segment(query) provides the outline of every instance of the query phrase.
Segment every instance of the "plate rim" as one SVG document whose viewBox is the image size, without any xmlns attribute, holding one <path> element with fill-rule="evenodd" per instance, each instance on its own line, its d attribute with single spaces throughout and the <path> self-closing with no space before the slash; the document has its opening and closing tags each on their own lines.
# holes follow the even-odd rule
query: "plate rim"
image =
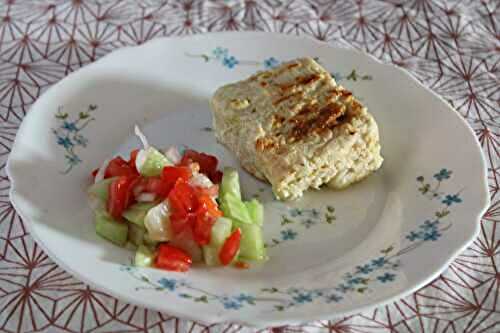
<svg viewBox="0 0 500 333">
<path fill-rule="evenodd" d="M 483 194 L 476 202 L 474 225 L 474 232 L 459 245 L 451 248 L 451 256 L 442 264 L 438 265 L 427 277 L 419 279 L 401 292 L 397 292 L 381 301 L 373 300 L 351 310 L 337 312 L 326 315 L 325 311 L 310 312 L 306 314 L 296 315 L 294 319 L 262 320 L 255 320 L 251 322 L 245 319 L 237 320 L 231 319 L 229 322 L 256 328 L 275 326 L 299 324 L 305 322 L 328 319 L 356 314 L 373 308 L 386 305 L 412 294 L 437 278 L 476 238 L 480 232 L 480 222 L 482 217 L 488 209 L 491 203 L 489 192 L 487 165 L 481 146 L 471 126 L 444 98 L 423 84 L 410 72 L 391 63 L 386 63 L 360 49 L 332 45 L 327 42 L 318 40 L 308 35 L 292 35 L 273 32 L 253 31 L 225 31 L 223 32 L 214 32 L 183 36 L 174 36 L 154 38 L 140 45 L 132 45 L 113 50 L 99 59 L 84 66 L 69 74 L 48 88 L 31 106 L 22 120 L 11 148 L 6 165 L 6 174 L 10 182 L 9 197 L 11 204 L 21 218 L 24 225 L 33 239 L 56 264 L 76 279 L 119 300 L 141 307 L 161 312 L 167 312 L 171 315 L 201 323 L 213 325 L 224 323 L 228 321 L 224 315 L 217 317 L 210 315 L 197 317 L 185 312 L 177 311 L 175 307 L 165 309 L 143 302 L 141 298 L 130 296 L 113 291 L 104 285 L 82 277 L 57 257 L 45 244 L 35 232 L 33 219 L 19 209 L 19 203 L 22 199 L 16 190 L 16 183 L 13 176 L 11 157 L 18 148 L 19 143 L 18 136 L 25 130 L 34 110 L 51 91 L 56 89 L 69 78 L 75 75 L 80 75 L 82 71 L 87 71 L 112 57 L 167 40 L 178 40 L 194 38 L 203 38 L 207 36 L 230 36 L 246 35 L 247 39 L 253 36 L 291 39 L 298 41 L 304 40 L 322 47 L 351 52 L 367 58 L 388 70 L 395 70 L 418 87 L 419 89 L 423 89 L 444 104 L 447 112 L 451 112 L 464 126 L 472 137 L 476 148 L 480 153 L 481 175 Z"/>
</svg>

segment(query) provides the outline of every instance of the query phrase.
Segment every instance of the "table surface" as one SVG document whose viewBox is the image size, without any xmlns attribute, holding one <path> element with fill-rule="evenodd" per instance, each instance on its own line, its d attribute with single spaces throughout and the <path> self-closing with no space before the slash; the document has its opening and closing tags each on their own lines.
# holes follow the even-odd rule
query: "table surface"
<svg viewBox="0 0 500 333">
<path fill-rule="evenodd" d="M 230 324 L 207 326 L 126 304 L 77 280 L 55 265 L 32 239 L 9 201 L 9 182 L 5 172 L 5 166 L 18 126 L 34 101 L 49 87 L 71 72 L 122 46 L 140 44 L 157 37 L 227 30 L 260 30 L 312 36 L 331 44 L 362 49 L 382 60 L 404 67 L 419 80 L 449 101 L 474 129 L 486 156 L 492 204 L 481 222 L 481 233 L 471 246 L 459 256 L 441 276 L 417 292 L 394 303 L 352 316 L 296 326 L 274 328 L 273 331 L 384 332 L 500 332 L 500 203 L 499 199 L 500 91 L 500 1 L 475 0 L 453 1 L 429 0 L 388 0 L 289 1 L 111 0 L 0 0 L 0 332 L 231 332 L 250 329 Z"/>
</svg>

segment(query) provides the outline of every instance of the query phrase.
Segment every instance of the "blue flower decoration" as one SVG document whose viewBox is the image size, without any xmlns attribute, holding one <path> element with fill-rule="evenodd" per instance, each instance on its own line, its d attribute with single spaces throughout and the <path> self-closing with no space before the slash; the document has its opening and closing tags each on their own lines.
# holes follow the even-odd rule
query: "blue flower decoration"
<svg viewBox="0 0 500 333">
<path fill-rule="evenodd" d="M 296 232 L 291 229 L 281 230 L 281 236 L 283 240 L 294 240 L 297 236 L 298 235 L 297 232 Z"/>
<path fill-rule="evenodd" d="M 78 164 L 83 161 L 78 157 L 78 156 L 74 154 L 69 154 L 71 155 L 65 155 L 65 157 L 68 163 L 69 164 L 73 166 Z"/>
<path fill-rule="evenodd" d="M 84 136 L 77 134 L 79 135 L 75 135 L 74 138 L 76 144 L 81 146 L 86 147 L 88 142 L 88 138 L 87 140 Z"/>
<path fill-rule="evenodd" d="M 293 297 L 293 300 L 298 303 L 301 304 L 311 302 L 313 301 L 312 296 L 310 293 L 298 293 L 297 295 Z"/>
<path fill-rule="evenodd" d="M 216 47 L 212 52 L 216 59 L 221 59 L 225 58 L 228 54 L 228 48 Z"/>
<path fill-rule="evenodd" d="M 270 57 L 270 58 L 264 60 L 264 66 L 266 69 L 270 69 L 276 67 L 280 62 L 276 59 L 274 57 Z"/>
<path fill-rule="evenodd" d="M 441 202 L 449 206 L 450 206 L 454 203 L 461 203 L 462 201 L 462 199 L 456 194 L 452 195 L 446 195 L 445 199 Z"/>
<path fill-rule="evenodd" d="M 349 291 L 353 290 L 353 287 L 349 285 L 341 284 L 339 285 L 337 285 L 339 286 L 334 289 L 342 293 L 345 293 Z"/>
<path fill-rule="evenodd" d="M 240 294 L 240 295 L 236 297 L 236 300 L 240 302 L 246 302 L 250 304 L 254 303 L 255 301 L 255 297 L 252 296 L 247 294 Z"/>
<path fill-rule="evenodd" d="M 362 279 L 363 278 L 358 277 L 354 277 L 346 281 L 348 285 L 353 285 L 361 283 Z"/>
<path fill-rule="evenodd" d="M 315 290 L 311 293 L 315 296 L 323 296 L 323 291 L 319 290 Z"/>
<path fill-rule="evenodd" d="M 395 274 L 390 273 L 386 272 L 385 274 L 377 277 L 378 280 L 383 283 L 389 282 L 394 280 L 396 276 Z"/>
<path fill-rule="evenodd" d="M 174 291 L 177 285 L 177 281 L 175 279 L 161 278 L 162 279 L 158 280 L 158 284 L 162 287 L 171 291 Z"/>
<path fill-rule="evenodd" d="M 421 229 L 428 230 L 432 230 L 436 229 L 439 222 L 438 220 L 432 221 L 426 220 L 423 225 L 420 226 Z"/>
<path fill-rule="evenodd" d="M 230 57 L 225 56 L 222 62 L 222 64 L 225 66 L 231 69 L 231 68 L 235 67 L 235 65 L 239 64 L 239 61 L 233 56 L 228 56 Z"/>
<path fill-rule="evenodd" d="M 413 231 L 411 231 L 410 234 L 407 235 L 406 238 L 411 241 L 414 241 L 421 238 L 422 237 L 422 233 Z"/>
<path fill-rule="evenodd" d="M 325 302 L 327 303 L 338 302 L 342 300 L 344 298 L 340 296 L 335 294 L 332 294 L 325 297 Z"/>
<path fill-rule="evenodd" d="M 74 144 L 69 137 L 64 137 L 58 136 L 57 139 L 57 144 L 62 146 L 67 149 L 73 147 L 74 145 Z"/>
<path fill-rule="evenodd" d="M 427 232 L 423 234 L 423 240 L 426 241 L 432 240 L 433 241 L 437 240 L 442 235 L 436 230 L 432 230 L 431 232 Z"/>
<path fill-rule="evenodd" d="M 295 208 L 290 210 L 290 215 L 293 217 L 301 216 L 302 215 L 302 211 L 299 209 Z"/>
<path fill-rule="evenodd" d="M 373 259 L 371 262 L 371 263 L 373 267 L 375 267 L 379 268 L 384 266 L 387 262 L 388 261 L 384 258 L 386 257 L 380 257 L 376 259 Z"/>
<path fill-rule="evenodd" d="M 308 229 L 314 225 L 315 223 L 316 225 L 316 221 L 315 221 L 311 219 L 307 219 L 301 222 L 301 224 L 307 229 Z"/>
<path fill-rule="evenodd" d="M 74 122 L 70 122 L 64 121 L 62 125 L 62 128 L 70 132 L 78 132 L 78 130 L 79 130 Z"/>
<path fill-rule="evenodd" d="M 366 265 L 358 266 L 356 267 L 357 271 L 356 271 L 357 273 L 368 274 L 373 271 L 373 268 L 368 264 L 364 264 Z"/>
<path fill-rule="evenodd" d="M 243 305 L 239 302 L 235 300 L 230 299 L 228 300 L 224 300 L 222 303 L 224 307 L 224 308 L 229 310 L 231 309 L 236 310 L 241 308 L 242 306 Z"/>
<path fill-rule="evenodd" d="M 445 179 L 449 179 L 451 174 L 452 174 L 452 171 L 442 168 L 438 173 L 434 174 L 434 178 L 438 180 L 439 181 L 441 181 Z"/>
</svg>

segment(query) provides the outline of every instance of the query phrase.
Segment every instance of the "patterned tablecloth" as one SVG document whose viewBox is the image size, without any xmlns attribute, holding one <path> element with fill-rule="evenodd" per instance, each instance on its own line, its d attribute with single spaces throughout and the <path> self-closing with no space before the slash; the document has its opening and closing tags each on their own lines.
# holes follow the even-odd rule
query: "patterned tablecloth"
<svg viewBox="0 0 500 333">
<path fill-rule="evenodd" d="M 249 329 L 230 324 L 207 326 L 126 304 L 104 293 L 86 286 L 55 265 L 32 239 L 9 201 L 9 182 L 5 172 L 6 161 L 19 124 L 34 102 L 46 89 L 69 73 L 122 46 L 140 44 L 157 37 L 227 30 L 260 30 L 312 36 L 331 44 L 362 49 L 384 61 L 394 63 L 405 68 L 426 85 L 446 98 L 469 123 L 478 137 L 487 160 L 492 205 L 481 221 L 481 232 L 477 240 L 437 279 L 412 295 L 383 307 L 344 318 L 273 329 L 288 331 L 371 332 L 500 332 L 500 156 L 500 0 L 442 0 L 333 0 L 200 1 L 196 0 L 0 0 L 0 332 L 207 332 L 230 332 Z"/>
</svg>

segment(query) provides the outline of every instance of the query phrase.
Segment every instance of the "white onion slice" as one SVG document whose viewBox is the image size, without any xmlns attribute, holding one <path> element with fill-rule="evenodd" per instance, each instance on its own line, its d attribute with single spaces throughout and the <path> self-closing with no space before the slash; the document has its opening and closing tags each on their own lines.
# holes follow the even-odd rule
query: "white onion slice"
<svg viewBox="0 0 500 333">
<path fill-rule="evenodd" d="M 171 146 L 171 147 L 167 149 L 164 153 L 168 160 L 172 162 L 174 165 L 179 163 L 180 162 L 182 157 L 179 151 L 176 146 Z"/>
<path fill-rule="evenodd" d="M 140 171 L 142 168 L 147 159 L 148 155 L 148 151 L 145 149 L 141 149 L 138 153 L 136 157 L 135 163 L 136 169 Z"/>
<path fill-rule="evenodd" d="M 108 158 L 101 164 L 100 168 L 99 168 L 94 180 L 94 183 L 97 183 L 103 180 L 104 178 L 106 169 L 109 163 L 113 158 Z"/>
<path fill-rule="evenodd" d="M 141 130 L 138 125 L 135 125 L 134 130 L 135 135 L 138 136 L 143 145 L 144 149 L 148 149 L 150 146 L 148 142 L 146 137 Z"/>
<path fill-rule="evenodd" d="M 136 200 L 139 202 L 154 202 L 156 197 L 154 193 L 142 193 L 136 196 Z"/>
<path fill-rule="evenodd" d="M 189 183 L 192 186 L 197 186 L 205 188 L 208 188 L 214 185 L 210 179 L 205 175 L 201 173 L 196 173 L 190 178 Z"/>
<path fill-rule="evenodd" d="M 170 223 L 169 219 L 170 213 L 169 205 L 167 201 L 163 201 L 163 202 L 152 208 L 148 212 L 145 217 L 144 222 L 145 228 L 146 228 L 151 239 L 157 241 L 169 241 L 171 238 L 170 226 L 169 228 Z"/>
</svg>

